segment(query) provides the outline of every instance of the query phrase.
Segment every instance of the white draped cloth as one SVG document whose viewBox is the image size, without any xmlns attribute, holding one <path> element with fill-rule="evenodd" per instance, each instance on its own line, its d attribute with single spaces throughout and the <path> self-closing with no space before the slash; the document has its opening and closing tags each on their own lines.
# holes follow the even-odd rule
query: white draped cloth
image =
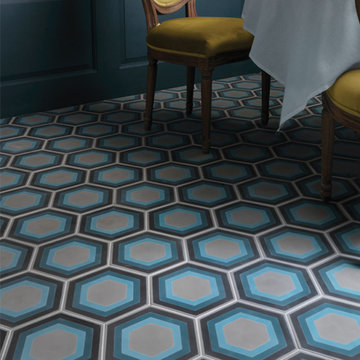
<svg viewBox="0 0 360 360">
<path fill-rule="evenodd" d="M 256 65 L 284 85 L 285 89 L 279 128 L 289 119 L 305 108 L 308 100 L 329 88 L 342 73 L 354 68 L 360 68 L 360 24 L 356 12 L 354 0 L 245 0 L 242 16 L 244 20 L 244 28 L 254 35 L 254 42 L 250 53 L 250 57 Z"/>
</svg>

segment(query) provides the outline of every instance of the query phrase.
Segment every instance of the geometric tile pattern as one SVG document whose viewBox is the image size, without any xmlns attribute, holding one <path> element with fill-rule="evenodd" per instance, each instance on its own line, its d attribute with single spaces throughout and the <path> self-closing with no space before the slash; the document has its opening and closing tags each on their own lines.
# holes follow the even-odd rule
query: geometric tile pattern
<svg viewBox="0 0 360 360">
<path fill-rule="evenodd" d="M 261 124 L 261 74 L 249 75 L 213 81 L 211 148 L 207 155 L 202 152 L 200 86 L 195 85 L 193 115 L 185 115 L 186 86 L 156 92 L 152 130 L 146 131 L 143 125 L 145 94 L 140 94 L 0 120 L 0 358 L 5 360 L 30 359 L 57 360 L 327 360 L 360 359 L 360 211 L 359 146 L 354 132 L 337 124 L 334 156 L 332 201 L 325 203 L 320 199 L 321 143 L 321 97 L 310 99 L 307 108 L 287 122 L 281 131 L 277 131 L 284 92 L 282 84 L 271 81 L 270 118 L 267 127 Z"/>
</svg>

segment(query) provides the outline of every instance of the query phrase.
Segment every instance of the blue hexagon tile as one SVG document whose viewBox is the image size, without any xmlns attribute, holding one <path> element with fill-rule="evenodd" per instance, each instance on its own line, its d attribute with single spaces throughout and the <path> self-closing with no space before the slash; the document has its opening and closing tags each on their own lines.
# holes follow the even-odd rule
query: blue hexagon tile
<svg viewBox="0 0 360 360">
<path fill-rule="evenodd" d="M 31 247 L 11 241 L 7 240 L 2 240 L 0 243 L 0 275 L 2 278 L 27 269 L 33 250 Z"/>
<path fill-rule="evenodd" d="M 312 297 L 316 296 L 317 293 L 308 275 L 304 269 L 298 268 L 292 266 L 284 265 L 268 261 L 263 261 L 242 269 L 234 273 L 234 277 L 236 282 L 238 291 L 241 299 L 245 299 L 257 303 L 285 310 Z"/>
<path fill-rule="evenodd" d="M 99 350 L 100 330 L 99 326 L 81 319 L 70 317 L 66 315 L 58 315 L 38 322 L 35 327 L 33 324 L 25 327 L 19 330 L 15 331 L 9 350 L 7 359 L 56 359 L 71 359 L 78 360 L 82 359 L 95 360 L 99 359 Z"/>
<path fill-rule="evenodd" d="M 169 233 L 174 235 L 183 236 L 189 235 L 201 230 L 208 229 L 213 225 L 208 210 L 203 209 L 201 208 L 184 205 L 174 205 L 153 211 L 149 214 L 150 218 L 150 227 L 152 230 L 161 231 L 165 233 Z"/>
<path fill-rule="evenodd" d="M 334 252 L 323 234 L 293 227 L 283 227 L 260 236 L 260 241 L 265 252 L 268 257 L 293 263 L 304 264 L 309 264 L 316 262 L 333 254 Z"/>
<path fill-rule="evenodd" d="M 91 139 L 75 136 L 68 136 L 63 138 L 55 139 L 53 140 L 48 142 L 47 148 L 50 150 L 59 151 L 61 152 L 68 153 L 85 149 L 91 146 L 92 141 Z"/>
<path fill-rule="evenodd" d="M 125 204 L 132 207 L 144 209 L 148 209 L 157 207 L 172 202 L 174 197 L 173 193 L 173 189 L 162 185 L 161 186 L 149 183 L 137 183 L 139 184 L 126 187 L 122 188 L 118 193 L 118 203 Z"/>
<path fill-rule="evenodd" d="M 360 256 L 360 224 L 356 223 L 351 223 L 335 230 L 331 233 L 331 237 L 340 251 L 344 253 L 344 254 Z"/>
<path fill-rule="evenodd" d="M 85 234 L 96 237 L 99 237 L 103 239 L 113 240 L 121 236 L 127 235 L 138 231 L 143 230 L 143 214 L 137 211 L 129 210 L 124 208 L 112 207 L 99 211 L 89 213 L 83 216 L 80 231 Z"/>
<path fill-rule="evenodd" d="M 35 275 L 21 275 L 1 282 L 0 295 L 0 315 L 1 323 L 5 325 L 12 326 L 20 323 L 25 322 L 58 309 L 59 305 L 62 288 L 62 283 L 58 281 L 40 276 Z"/>
<path fill-rule="evenodd" d="M 222 268 L 230 269 L 243 264 L 259 257 L 259 254 L 254 241 L 251 237 L 245 235 L 241 235 L 227 231 L 222 231 L 218 230 L 209 232 L 200 236 L 194 236 L 188 240 L 188 249 L 191 260 L 205 264 L 211 265 Z"/>
<path fill-rule="evenodd" d="M 291 224 L 324 231 L 343 223 L 345 221 L 345 217 L 336 204 L 321 202 L 323 201 L 318 201 L 306 199 L 300 199 L 280 207 L 280 209 L 288 224 Z"/>
<path fill-rule="evenodd" d="M 171 185 L 177 185 L 186 183 L 191 181 L 197 179 L 198 175 L 198 169 L 195 167 L 180 164 L 176 164 L 170 163 L 172 164 L 167 164 L 150 168 L 148 169 L 147 174 L 148 178 L 153 181 Z"/>
<path fill-rule="evenodd" d="M 22 171 L 10 169 L 1 169 L 0 172 L 0 181 L 1 179 L 0 186 L 1 192 L 21 186 L 25 183 L 28 177 L 28 173 Z"/>
<path fill-rule="evenodd" d="M 226 274 L 197 266 L 191 265 L 184 265 L 153 277 L 153 297 L 154 303 L 197 315 L 216 306 L 224 303 L 233 299 L 229 284 L 227 279 Z"/>
<path fill-rule="evenodd" d="M 331 201 L 323 202 L 320 196 L 321 160 L 321 96 L 310 99 L 305 110 L 296 115 L 277 132 L 285 87 L 275 80 L 271 81 L 269 121 L 266 126 L 261 123 L 261 73 L 256 73 L 213 81 L 210 139 L 210 152 L 202 152 L 201 84 L 195 84 L 192 115 L 186 115 L 186 86 L 156 91 L 151 131 L 143 127 L 146 94 L 137 94 L 0 119 L 0 358 L 6 360 L 347 360 L 360 360 L 360 221 L 359 147 L 355 133 L 337 123 L 334 156 Z"/>
<path fill-rule="evenodd" d="M 38 251 L 34 268 L 35 268 L 43 272 L 50 273 L 62 277 L 69 277 L 77 275 L 81 273 L 95 269 L 106 264 L 107 246 L 105 243 L 99 242 L 82 237 L 74 236 L 65 240 L 52 243 L 48 245 L 41 246 Z"/>
<path fill-rule="evenodd" d="M 345 304 L 324 299 L 311 304 L 297 311 L 291 315 L 292 321 L 301 345 L 303 348 L 318 352 L 324 356 L 330 356 L 337 359 L 352 360 L 357 360 L 360 356 L 360 308 Z"/>
<path fill-rule="evenodd" d="M 205 178 L 212 180 L 219 181 L 222 183 L 237 183 L 244 180 L 249 179 L 255 176 L 255 172 L 251 165 L 234 162 L 226 161 L 222 161 L 210 165 L 204 166 L 202 169 Z"/>
<path fill-rule="evenodd" d="M 244 232 L 254 234 L 267 229 L 277 226 L 280 222 L 278 216 L 272 208 L 261 205 L 243 202 L 239 202 L 234 205 L 226 206 L 216 211 L 217 216 L 220 226 L 225 228 Z"/>
<path fill-rule="evenodd" d="M 46 151 L 38 151 L 33 153 L 22 155 L 20 155 L 14 159 L 13 164 L 14 167 L 31 171 L 40 170 L 51 167 L 56 166 L 60 164 L 62 160 L 62 155 Z"/>
<path fill-rule="evenodd" d="M 141 172 L 138 168 L 120 165 L 113 165 L 107 166 L 96 170 L 92 170 L 90 174 L 90 178 L 92 183 L 94 183 L 106 186 L 115 187 L 122 186 L 128 184 L 134 183 L 141 179 Z"/>
<path fill-rule="evenodd" d="M 287 200 L 293 199 L 297 194 L 292 184 L 284 181 L 277 181 L 266 179 L 256 179 L 240 185 L 238 188 L 244 199 L 252 201 L 256 201 L 260 203 L 278 204 Z"/>
<path fill-rule="evenodd" d="M 102 320 L 107 320 L 125 313 L 140 307 L 145 304 L 146 298 L 146 291 L 145 278 L 138 275 L 112 269 L 110 270 L 105 270 L 82 277 L 72 281 L 69 286 L 66 308 L 71 311 L 76 312 Z"/>
<path fill-rule="evenodd" d="M 178 315 L 149 308 L 149 309 L 115 322 L 110 325 L 108 331 L 106 359 L 113 360 L 122 360 L 127 359 L 131 360 L 154 359 L 158 360 L 163 359 L 172 359 L 183 360 L 192 358 L 197 352 L 197 346 L 195 338 L 194 324 L 192 320 L 187 317 L 182 317 Z"/>
<path fill-rule="evenodd" d="M 200 181 L 184 186 L 179 189 L 180 197 L 181 201 L 192 204 L 209 207 L 214 207 L 228 202 L 234 198 L 235 194 L 233 188 L 229 185 L 206 181 Z"/>
<path fill-rule="evenodd" d="M 30 211 L 34 211 L 43 208 L 48 201 L 50 195 L 48 192 L 31 189 L 21 189 L 3 193 L 0 202 L 0 211 L 5 214 L 12 215 L 16 215 L 24 213 Z"/>
<path fill-rule="evenodd" d="M 329 261 L 317 267 L 312 270 L 321 286 L 323 291 L 327 294 L 355 302 L 360 304 L 360 259 L 352 259 L 339 257 L 334 260 Z"/>
<path fill-rule="evenodd" d="M 216 312 L 211 315 L 206 317 L 201 320 L 201 325 L 205 350 L 206 354 L 217 359 L 230 360 L 237 360 L 266 359 L 276 360 L 294 348 L 294 345 L 284 318 L 281 315 L 245 305 L 236 304 Z"/>
<path fill-rule="evenodd" d="M 58 238 L 73 233 L 75 224 L 75 216 L 66 213 L 50 210 L 44 211 L 17 218 L 12 227 L 10 232 L 10 236 L 25 241 L 33 243 L 40 243 Z"/>
<path fill-rule="evenodd" d="M 85 172 L 81 170 L 73 168 L 67 167 L 62 167 L 61 169 L 57 168 L 36 173 L 33 177 L 32 183 L 34 186 L 38 186 L 44 188 L 53 190 L 65 188 L 73 185 L 80 184 L 84 181 L 85 176 Z"/>
<path fill-rule="evenodd" d="M 178 239 L 167 236 L 163 236 L 155 233 L 147 232 L 146 233 L 123 240 L 114 244 L 113 259 L 113 263 L 124 267 L 128 267 L 137 270 L 147 272 L 152 272 L 180 262 L 183 260 L 181 241 Z"/>
<path fill-rule="evenodd" d="M 73 188 L 63 191 L 57 193 L 54 202 L 54 206 L 64 210 L 68 210 L 79 213 L 93 209 L 102 206 L 107 205 L 112 194 L 111 190 L 99 187 L 85 185 Z"/>
</svg>

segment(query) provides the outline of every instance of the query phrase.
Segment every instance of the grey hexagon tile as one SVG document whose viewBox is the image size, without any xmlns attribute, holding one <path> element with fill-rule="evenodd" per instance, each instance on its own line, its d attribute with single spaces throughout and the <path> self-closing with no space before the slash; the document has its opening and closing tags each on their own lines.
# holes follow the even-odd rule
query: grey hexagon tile
<svg viewBox="0 0 360 360">
<path fill-rule="evenodd" d="M 17 242 L 6 240 L 0 240 L 0 275 L 2 278 L 16 273 L 26 269 L 30 261 L 33 250 L 31 247 L 16 243 Z"/>
<path fill-rule="evenodd" d="M 337 225 L 341 224 L 345 221 L 345 217 L 336 204 L 327 203 L 319 201 L 311 200 L 301 199 L 285 205 L 280 208 L 287 222 L 287 223 L 320 230 L 324 230 L 329 229 Z"/>
<path fill-rule="evenodd" d="M 110 270 L 104 270 L 76 279 L 71 282 L 69 287 L 66 308 L 72 311 L 81 313 L 96 319 L 107 320 L 125 313 L 145 304 L 146 294 L 145 278 L 141 276 L 117 270 L 112 269 Z"/>
<path fill-rule="evenodd" d="M 259 358 L 266 359 L 277 359 L 294 349 L 294 345 L 291 339 L 287 325 L 284 318 L 279 314 L 241 304 L 237 304 L 222 309 L 202 319 L 201 322 L 202 331 L 204 338 L 205 353 L 212 357 L 227 360 Z"/>
<path fill-rule="evenodd" d="M 237 183 L 244 180 L 253 178 L 255 175 L 255 171 L 251 165 L 245 164 L 229 161 L 222 161 L 211 164 L 204 166 L 202 169 L 205 178 L 212 180 L 229 183 Z"/>
<path fill-rule="evenodd" d="M 51 140 L 47 143 L 47 148 L 51 150 L 58 151 L 66 153 L 82 150 L 87 148 L 91 146 L 92 142 L 92 140 L 90 139 L 77 136 L 67 136 L 67 137 Z"/>
<path fill-rule="evenodd" d="M 330 256 L 335 252 L 322 233 L 293 227 L 285 226 L 260 236 L 260 241 L 265 252 L 268 257 L 288 262 L 302 264 L 310 264 Z"/>
<path fill-rule="evenodd" d="M 55 195 L 54 206 L 61 209 L 73 211 L 78 213 L 83 212 L 99 207 L 107 205 L 112 195 L 111 190 L 99 187 L 85 185 L 73 188 L 59 192 Z"/>
<path fill-rule="evenodd" d="M 12 154 L 16 154 L 27 153 L 27 152 L 35 150 L 40 149 L 43 144 L 41 140 L 23 137 L 20 138 L 17 138 L 4 141 L 3 140 L 0 144 L 0 150 L 5 153 Z"/>
<path fill-rule="evenodd" d="M 32 185 L 42 187 L 48 189 L 58 189 L 68 187 L 73 185 L 83 183 L 85 176 L 85 172 L 81 170 L 73 168 L 67 167 L 62 167 L 61 169 L 57 168 L 40 172 L 34 174 L 32 182 Z"/>
<path fill-rule="evenodd" d="M 360 224 L 356 223 L 351 223 L 335 230 L 331 233 L 331 237 L 335 243 L 339 250 L 345 254 L 351 255 L 355 255 L 360 256 Z"/>
<path fill-rule="evenodd" d="M 118 321 L 109 326 L 109 335 L 107 341 L 107 353 L 106 358 L 113 360 L 150 358 L 176 359 L 183 360 L 190 358 L 198 354 L 193 321 L 187 317 L 183 317 L 173 313 L 164 312 L 154 308 L 150 308 Z"/>
<path fill-rule="evenodd" d="M 184 265 L 160 274 L 153 277 L 153 295 L 154 303 L 176 309 L 196 315 L 233 299 L 231 290 L 226 275 L 223 273 L 193 265 Z"/>
<path fill-rule="evenodd" d="M 234 205 L 228 205 L 217 210 L 216 211 L 217 218 L 220 226 L 226 228 L 252 234 L 258 233 L 264 230 L 277 226 L 280 222 L 278 216 L 272 208 L 261 205 L 243 202 L 239 202 Z"/>
<path fill-rule="evenodd" d="M 179 185 L 184 183 L 189 182 L 198 178 L 198 169 L 195 167 L 186 165 L 178 164 L 170 163 L 172 164 L 167 164 L 150 168 L 148 169 L 147 174 L 149 180 L 171 185 Z"/>
<path fill-rule="evenodd" d="M 141 179 L 141 173 L 140 169 L 134 167 L 118 165 L 114 164 L 106 167 L 91 171 L 90 176 L 91 182 L 98 184 L 103 185 L 114 187 L 125 185 L 131 183 L 136 182 Z"/>
<path fill-rule="evenodd" d="M 360 301 L 360 283 L 358 280 L 360 277 L 360 261 L 346 258 L 339 257 L 313 269 L 313 271 L 323 290 L 327 294 L 359 303 Z"/>
<path fill-rule="evenodd" d="M 106 264 L 107 248 L 106 244 L 86 238 L 77 236 L 72 236 L 72 237 L 47 245 L 41 246 L 38 251 L 35 263 L 34 268 L 46 273 L 53 274 L 62 277 L 70 277 L 99 267 Z"/>
<path fill-rule="evenodd" d="M 117 199 L 119 204 L 126 205 L 137 208 L 144 209 L 148 209 L 153 208 L 173 202 L 174 196 L 172 188 L 161 185 L 157 185 L 145 182 L 141 183 L 127 187 L 125 187 L 118 192 Z"/>
<path fill-rule="evenodd" d="M 9 326 L 13 326 L 30 320 L 58 309 L 60 301 L 60 295 L 62 291 L 62 283 L 53 279 L 49 279 L 38 275 L 21 275 L 1 282 L 0 299 L 0 318 L 2 323 Z"/>
<path fill-rule="evenodd" d="M 314 285 L 313 285 L 307 272 L 303 269 L 268 261 L 263 261 L 242 269 L 234 273 L 234 277 L 236 282 L 238 291 L 241 299 L 245 299 L 252 302 L 282 309 L 288 309 L 317 295 Z"/>
<path fill-rule="evenodd" d="M 27 172 L 18 170 L 10 169 L 0 169 L 0 187 L 1 191 L 2 191 L 18 187 L 24 185 L 27 179 L 29 174 Z"/>
<path fill-rule="evenodd" d="M 62 155 L 46 151 L 38 151 L 32 153 L 21 155 L 15 158 L 13 162 L 14 167 L 31 171 L 40 170 L 47 168 L 56 166 L 60 164 L 62 160 Z"/>
<path fill-rule="evenodd" d="M 331 356 L 340 359 L 350 359 L 354 360 L 358 358 L 360 354 L 359 340 L 360 336 L 360 327 L 359 323 L 360 309 L 357 307 L 329 300 L 320 300 L 305 307 L 297 311 L 291 315 L 292 321 L 297 333 L 301 346 L 307 349 L 318 352 L 324 356 Z"/>
<path fill-rule="evenodd" d="M 97 360 L 99 357 L 99 349 L 100 327 L 87 321 L 65 315 L 57 315 L 43 320 L 36 323 L 17 330 L 14 333 L 8 353 L 8 357 L 21 358 L 27 358 L 31 357 L 39 359 L 71 358 L 75 359 L 86 358 L 90 360 Z"/>
<path fill-rule="evenodd" d="M 113 263 L 125 267 L 147 272 L 152 272 L 179 262 L 183 260 L 182 242 L 174 237 L 164 236 L 151 232 L 147 232 L 142 234 L 119 241 L 114 244 Z"/>
<path fill-rule="evenodd" d="M 127 235 L 138 231 L 143 230 L 144 223 L 143 214 L 137 211 L 116 207 L 112 207 L 86 214 L 82 218 L 81 228 L 80 231 L 85 234 L 92 236 L 113 240 L 121 236 Z"/>
<path fill-rule="evenodd" d="M 10 236 L 31 243 L 40 243 L 58 238 L 73 233 L 75 225 L 76 217 L 73 215 L 53 210 L 46 210 L 17 218 L 14 222 L 11 229 Z"/>
</svg>

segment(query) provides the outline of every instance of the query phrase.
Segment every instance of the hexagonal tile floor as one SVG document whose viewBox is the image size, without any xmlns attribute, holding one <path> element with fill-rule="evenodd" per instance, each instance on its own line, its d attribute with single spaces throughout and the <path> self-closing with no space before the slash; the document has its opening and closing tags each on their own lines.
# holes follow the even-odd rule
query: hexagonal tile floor
<svg viewBox="0 0 360 360">
<path fill-rule="evenodd" d="M 360 354 L 360 189 L 357 136 L 339 125 L 335 130 L 339 140 L 335 152 L 332 202 L 325 203 L 320 200 L 321 106 L 320 97 L 312 98 L 307 108 L 288 122 L 281 132 L 277 132 L 283 93 L 282 85 L 272 80 L 269 124 L 265 129 L 260 123 L 261 81 L 259 73 L 214 81 L 212 148 L 208 155 L 201 152 L 200 87 L 195 88 L 193 115 L 186 117 L 184 108 L 186 89 L 182 87 L 156 92 L 152 131 L 145 131 L 142 123 L 145 99 L 143 94 L 4 119 L 0 123 L 0 277 L 0 359 L 8 360 L 359 360 Z"/>
</svg>

